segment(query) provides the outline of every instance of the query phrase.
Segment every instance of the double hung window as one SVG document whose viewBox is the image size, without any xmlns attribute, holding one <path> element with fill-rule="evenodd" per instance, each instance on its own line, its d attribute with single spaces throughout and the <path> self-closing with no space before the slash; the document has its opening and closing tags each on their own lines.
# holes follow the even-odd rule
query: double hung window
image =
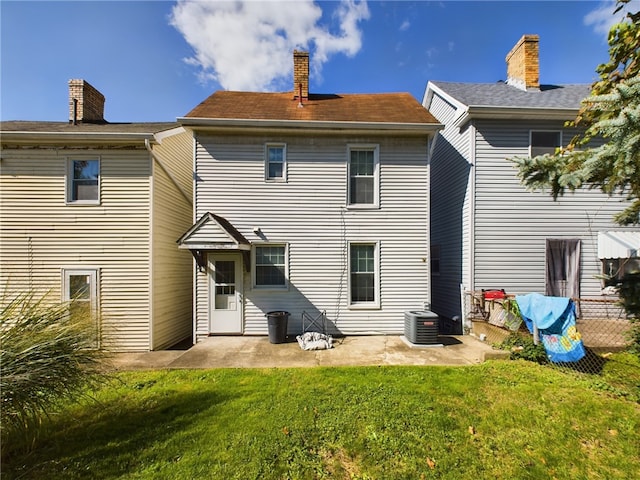
<svg viewBox="0 0 640 480">
<path fill-rule="evenodd" d="M 267 181 L 282 182 L 286 181 L 286 144 L 267 144 L 265 148 L 265 178 Z"/>
<path fill-rule="evenodd" d="M 354 145 L 349 147 L 348 170 L 348 206 L 353 207 L 375 208 L 379 205 L 378 194 L 378 171 L 379 165 L 377 145 L 366 145 L 360 146 Z"/>
<path fill-rule="evenodd" d="M 287 286 L 287 253 L 286 245 L 279 245 L 270 244 L 266 245 L 257 245 L 254 249 L 254 286 L 260 288 L 283 288 Z"/>
<path fill-rule="evenodd" d="M 375 243 L 350 243 L 349 248 L 350 282 L 350 303 L 351 307 L 360 307 L 369 308 L 379 306 L 379 302 L 377 244 Z"/>
<path fill-rule="evenodd" d="M 561 147 L 561 131 L 530 131 L 530 156 L 533 157 L 540 155 L 549 154 L 553 155 L 557 149 Z"/>
<path fill-rule="evenodd" d="M 67 203 L 74 203 L 97 204 L 100 200 L 100 159 L 70 159 L 68 162 L 67 185 Z"/>
</svg>

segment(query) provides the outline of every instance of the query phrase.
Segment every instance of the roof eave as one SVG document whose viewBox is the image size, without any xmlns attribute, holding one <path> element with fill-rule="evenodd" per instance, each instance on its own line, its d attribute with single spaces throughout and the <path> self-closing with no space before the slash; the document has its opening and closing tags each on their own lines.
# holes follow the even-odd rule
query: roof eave
<svg viewBox="0 0 640 480">
<path fill-rule="evenodd" d="M 153 133 L 110 132 L 45 132 L 23 131 L 0 131 L 0 134 L 3 142 L 9 141 L 20 142 L 43 141 L 76 142 L 80 141 L 87 142 L 110 142 L 117 143 L 144 142 L 145 139 L 151 140 L 155 137 Z"/>
<path fill-rule="evenodd" d="M 230 250 L 251 251 L 251 244 L 226 243 L 214 242 L 201 242 L 199 243 L 182 243 L 178 245 L 178 249 L 193 250 Z"/>
<path fill-rule="evenodd" d="M 317 121 L 295 120 L 247 119 L 210 118 L 196 117 L 181 117 L 176 120 L 183 126 L 195 130 L 222 130 L 227 131 L 240 130 L 244 131 L 253 130 L 306 130 L 334 132 L 337 130 L 346 131 L 381 132 L 394 132 L 402 134 L 433 134 L 445 127 L 438 123 L 411 123 L 389 122 L 365 122 L 343 121 Z"/>
<path fill-rule="evenodd" d="M 485 119 L 508 120 L 561 120 L 565 121 L 574 119 L 577 116 L 579 109 L 573 108 L 524 107 L 496 106 L 470 106 L 455 120 L 455 126 L 459 127 L 463 125 L 470 119 Z"/>
</svg>

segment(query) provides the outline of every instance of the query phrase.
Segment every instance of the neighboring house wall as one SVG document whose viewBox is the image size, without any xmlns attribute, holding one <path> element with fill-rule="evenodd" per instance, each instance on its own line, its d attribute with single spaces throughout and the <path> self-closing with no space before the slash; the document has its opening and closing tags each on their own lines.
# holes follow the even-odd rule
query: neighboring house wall
<svg viewBox="0 0 640 480">
<path fill-rule="evenodd" d="M 176 133 L 167 137 L 161 137 L 160 143 L 153 146 L 154 155 L 152 196 L 153 200 L 151 225 L 152 253 L 151 269 L 153 286 L 151 310 L 153 319 L 151 341 L 151 349 L 160 349 L 168 347 L 180 340 L 191 336 L 193 331 L 192 314 L 193 257 L 187 250 L 178 250 L 176 241 L 180 236 L 192 223 L 192 184 L 193 143 L 192 134 L 181 129 L 176 129 Z"/>
<path fill-rule="evenodd" d="M 528 192 L 516 176 L 517 171 L 507 159 L 516 156 L 529 157 L 530 130 L 549 130 L 562 131 L 563 143 L 567 144 L 575 134 L 575 130 L 565 129 L 562 122 L 478 121 L 476 131 L 475 206 L 475 241 L 474 288 L 504 288 L 511 293 L 545 292 L 545 251 L 547 238 L 581 239 L 581 256 L 580 295 L 585 296 L 600 295 L 601 281 L 595 277 L 601 273 L 597 249 L 597 231 L 616 229 L 611 217 L 621 209 L 620 197 L 609 197 L 598 190 L 581 189 L 573 193 L 568 192 L 554 201 L 549 192 Z"/>
<path fill-rule="evenodd" d="M 150 155 L 142 146 L 139 150 L 88 148 L 74 149 L 64 145 L 38 146 L 35 148 L 3 148 L 0 169 L 1 212 L 0 283 L 7 294 L 32 291 L 39 295 L 48 292 L 52 301 L 60 301 L 63 269 L 98 269 L 98 293 L 104 343 L 123 350 L 149 350 L 150 246 Z M 100 205 L 66 205 L 67 158 L 100 158 Z"/>
<path fill-rule="evenodd" d="M 429 301 L 428 248 L 428 214 L 427 137 L 388 138 L 381 136 L 208 136 L 198 135 L 196 145 L 196 219 L 208 212 L 224 217 L 253 244 L 264 241 L 287 244 L 289 288 L 285 291 L 252 289 L 251 273 L 244 271 L 244 334 L 267 334 L 266 313 L 273 310 L 285 310 L 291 313 L 289 332 L 300 333 L 302 312 L 317 313 L 325 309 L 334 333 L 399 333 L 403 330 L 404 310 L 420 309 Z M 350 144 L 379 145 L 380 208 L 369 210 L 346 209 L 348 148 Z M 378 242 L 380 309 L 349 309 L 349 266 L 347 262 L 349 241 Z M 278 142 L 286 144 L 286 182 L 265 182 L 265 143 Z M 198 335 L 209 335 L 209 273 L 200 271 L 196 276 L 196 331 Z M 264 239 L 253 232 L 259 227 Z"/>
<path fill-rule="evenodd" d="M 439 271 L 431 276 L 432 310 L 450 318 L 457 315 L 460 308 L 460 284 L 470 282 L 470 253 L 471 203 L 472 183 L 471 140 L 474 130 L 468 126 L 462 132 L 450 126 L 455 119 L 456 108 L 435 94 L 430 110 L 446 127 L 437 137 L 431 163 L 431 199 L 430 203 L 431 219 L 430 244 L 439 248 L 440 256 Z"/>
<path fill-rule="evenodd" d="M 441 247 L 440 274 L 432 277 L 432 303 L 434 311 L 447 318 L 461 315 L 460 284 L 466 289 L 503 288 L 510 294 L 545 293 L 545 276 L 546 238 L 581 239 L 580 296 L 600 295 L 601 281 L 595 277 L 601 273 L 597 249 L 597 235 L 599 231 L 619 229 L 612 221 L 612 216 L 622 208 L 621 198 L 615 196 L 610 198 L 598 190 L 582 189 L 553 201 L 549 192 L 529 192 L 520 184 L 515 167 L 506 159 L 517 156 L 529 157 L 530 130 L 562 130 L 562 140 L 565 146 L 576 132 L 563 127 L 562 121 L 534 121 L 512 120 L 506 121 L 472 120 L 460 128 L 452 124 L 458 114 L 453 106 L 435 94 L 429 109 L 446 127 L 438 137 L 432 161 L 431 202 L 431 243 Z"/>
</svg>

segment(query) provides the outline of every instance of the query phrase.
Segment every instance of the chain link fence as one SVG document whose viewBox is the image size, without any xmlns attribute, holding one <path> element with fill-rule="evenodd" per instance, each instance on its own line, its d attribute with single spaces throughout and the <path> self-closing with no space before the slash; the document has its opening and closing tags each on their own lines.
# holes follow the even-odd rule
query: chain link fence
<svg viewBox="0 0 640 480">
<path fill-rule="evenodd" d="M 465 331 L 497 349 L 509 351 L 512 358 L 522 358 L 565 368 L 570 368 L 587 373 L 599 373 L 607 357 L 613 353 L 623 351 L 629 348 L 631 323 L 626 317 L 624 310 L 618 303 L 616 298 L 586 298 L 572 299 L 576 308 L 576 332 L 574 338 L 581 340 L 586 354 L 580 361 L 569 363 L 551 363 L 541 341 L 535 339 L 513 307 L 515 296 L 507 294 L 502 291 L 465 291 L 463 295 L 464 301 L 464 325 Z"/>
</svg>

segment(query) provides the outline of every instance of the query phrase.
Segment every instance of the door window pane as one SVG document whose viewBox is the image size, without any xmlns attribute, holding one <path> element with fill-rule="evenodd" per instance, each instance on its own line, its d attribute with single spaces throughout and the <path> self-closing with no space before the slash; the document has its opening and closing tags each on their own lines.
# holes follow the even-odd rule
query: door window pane
<svg viewBox="0 0 640 480">
<path fill-rule="evenodd" d="M 235 261 L 215 261 L 215 273 L 216 295 L 235 295 Z"/>
<path fill-rule="evenodd" d="M 90 300 L 91 292 L 91 275 L 69 275 L 69 295 L 71 299 L 76 300 Z"/>
</svg>

